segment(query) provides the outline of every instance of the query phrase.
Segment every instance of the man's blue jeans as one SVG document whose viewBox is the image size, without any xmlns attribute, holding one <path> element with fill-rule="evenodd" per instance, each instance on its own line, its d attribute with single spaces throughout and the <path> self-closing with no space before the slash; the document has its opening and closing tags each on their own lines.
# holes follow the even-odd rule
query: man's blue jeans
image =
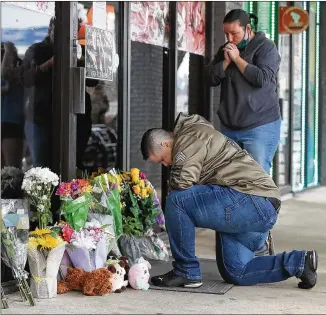
<svg viewBox="0 0 326 315">
<path fill-rule="evenodd" d="M 221 131 L 223 134 L 237 143 L 244 149 L 256 160 L 258 164 L 262 166 L 267 173 L 270 174 L 271 167 L 273 159 L 279 143 L 280 137 L 281 119 L 252 129 L 246 130 L 232 130 L 225 127 L 221 125 Z"/>
<path fill-rule="evenodd" d="M 254 257 L 256 251 L 262 247 L 270 229 L 274 226 L 277 219 L 276 210 L 267 198 L 240 193 L 228 187 L 209 185 L 196 185 L 186 190 L 173 191 L 168 195 L 165 212 L 166 223 L 172 254 L 175 260 L 173 264 L 175 273 L 192 280 L 201 279 L 199 260 L 195 255 L 195 227 L 207 228 L 217 231 L 216 256 L 220 273 L 226 282 L 242 285 L 251 285 L 261 283 L 279 282 L 293 276 L 300 277 L 303 271 L 306 251 L 293 251 L 288 253 L 284 252 L 275 256 L 268 256 Z"/>
</svg>

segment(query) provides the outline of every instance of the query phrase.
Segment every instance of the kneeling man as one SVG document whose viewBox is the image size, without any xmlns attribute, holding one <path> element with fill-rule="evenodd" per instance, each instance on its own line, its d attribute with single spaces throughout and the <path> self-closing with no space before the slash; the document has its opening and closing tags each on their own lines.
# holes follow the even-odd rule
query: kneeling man
<svg viewBox="0 0 326 315">
<path fill-rule="evenodd" d="M 152 277 L 152 283 L 157 286 L 169 286 L 200 287 L 202 283 L 199 261 L 195 254 L 195 227 L 211 229 L 216 231 L 216 254 L 219 271 L 225 281 L 239 285 L 250 285 L 283 281 L 291 277 L 296 277 L 301 280 L 298 286 L 302 289 L 309 289 L 315 286 L 317 279 L 317 269 L 318 257 L 316 251 L 295 250 L 271 256 L 255 257 L 255 252 L 263 247 L 270 231 L 276 223 L 281 203 L 279 190 L 271 178 L 248 153 L 218 131 L 200 115 L 187 116 L 181 113 L 176 120 L 173 132 L 157 128 L 148 130 L 143 136 L 141 144 L 141 151 L 144 159 L 171 167 L 169 186 L 171 190 L 167 198 L 165 210 L 166 225 L 173 257 L 173 270 L 163 275 Z"/>
</svg>

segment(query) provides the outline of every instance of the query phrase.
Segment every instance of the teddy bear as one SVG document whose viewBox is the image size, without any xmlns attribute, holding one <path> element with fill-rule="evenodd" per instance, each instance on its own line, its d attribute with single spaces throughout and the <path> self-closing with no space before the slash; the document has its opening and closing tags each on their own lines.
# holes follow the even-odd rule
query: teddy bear
<svg viewBox="0 0 326 315">
<path fill-rule="evenodd" d="M 141 257 L 135 260 L 135 262 L 130 268 L 128 277 L 130 286 L 134 289 L 139 290 L 147 290 L 149 287 L 149 281 L 150 275 L 149 270 L 151 269 L 151 265 L 148 261 Z"/>
<path fill-rule="evenodd" d="M 84 295 L 91 296 L 104 295 L 112 292 L 112 284 L 113 274 L 106 268 L 100 268 L 90 272 L 85 271 L 80 268 L 68 268 L 66 279 L 58 281 L 57 292 L 59 294 L 63 294 L 73 290 L 77 290 L 82 291 Z"/>
</svg>

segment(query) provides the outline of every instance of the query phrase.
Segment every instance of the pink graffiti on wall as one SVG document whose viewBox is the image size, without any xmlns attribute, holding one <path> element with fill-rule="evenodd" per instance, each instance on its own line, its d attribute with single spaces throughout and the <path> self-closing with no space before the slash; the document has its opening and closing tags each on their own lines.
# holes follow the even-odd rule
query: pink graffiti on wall
<svg viewBox="0 0 326 315">
<path fill-rule="evenodd" d="M 192 53 L 201 55 L 205 55 L 205 1 L 196 1 L 192 2 L 188 1 L 189 2 L 178 2 L 177 7 L 177 27 L 178 45 L 178 49 Z"/>
<path fill-rule="evenodd" d="M 168 37 L 169 29 L 167 24 L 169 7 L 169 2 L 149 2 L 131 2 L 131 40 L 149 44 L 161 46 L 168 47 Z"/>
</svg>

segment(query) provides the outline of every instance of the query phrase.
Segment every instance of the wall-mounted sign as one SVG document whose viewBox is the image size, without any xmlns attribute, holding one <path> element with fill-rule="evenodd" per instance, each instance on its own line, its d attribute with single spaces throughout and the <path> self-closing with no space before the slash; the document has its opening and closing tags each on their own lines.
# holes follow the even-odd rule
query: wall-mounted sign
<svg viewBox="0 0 326 315">
<path fill-rule="evenodd" d="M 86 77 L 91 78 L 103 80 L 113 81 L 113 73 L 116 61 L 113 54 L 114 44 L 114 34 L 113 32 L 96 28 L 86 25 L 86 36 L 85 55 L 85 59 Z"/>
<path fill-rule="evenodd" d="M 309 16 L 308 12 L 299 7 L 290 6 L 292 7 L 281 6 L 279 9 L 279 33 L 282 34 L 296 34 L 306 30 L 309 24 Z"/>
</svg>

